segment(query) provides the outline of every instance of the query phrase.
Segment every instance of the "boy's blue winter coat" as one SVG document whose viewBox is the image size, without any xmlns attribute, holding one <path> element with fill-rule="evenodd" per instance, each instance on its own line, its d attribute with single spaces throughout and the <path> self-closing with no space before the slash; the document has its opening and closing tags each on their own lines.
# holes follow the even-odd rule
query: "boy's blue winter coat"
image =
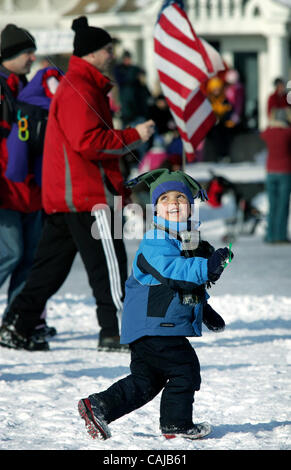
<svg viewBox="0 0 291 470">
<path fill-rule="evenodd" d="M 190 292 L 196 287 L 206 283 L 208 279 L 207 272 L 207 259 L 200 257 L 185 258 L 181 255 L 182 243 L 163 230 L 155 228 L 145 234 L 134 259 L 132 272 L 125 285 L 125 297 L 121 330 L 121 344 L 128 344 L 143 336 L 201 336 L 202 323 L 203 303 L 207 301 L 208 295 L 205 290 L 205 299 L 194 306 L 182 304 L 179 291 Z"/>
</svg>

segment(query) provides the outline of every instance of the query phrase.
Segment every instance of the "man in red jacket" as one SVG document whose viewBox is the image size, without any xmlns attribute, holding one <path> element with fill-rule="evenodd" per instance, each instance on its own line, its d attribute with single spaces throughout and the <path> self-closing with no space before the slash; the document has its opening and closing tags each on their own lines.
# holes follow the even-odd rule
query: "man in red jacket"
<svg viewBox="0 0 291 470">
<path fill-rule="evenodd" d="M 35 52 L 36 46 L 35 41 L 29 32 L 12 24 L 8 24 L 1 32 L 0 85 L 0 226 L 0 287 L 9 279 L 7 307 L 20 291 L 24 284 L 32 264 L 35 251 L 42 230 L 41 193 L 40 188 L 37 184 L 33 174 L 29 173 L 23 182 L 13 182 L 6 177 L 8 158 L 7 140 L 14 120 L 14 107 L 15 100 L 27 82 L 26 76 L 35 60 Z M 6 320 L 8 309 L 3 314 L 2 321 Z"/>
<path fill-rule="evenodd" d="M 120 346 L 118 314 L 122 307 L 125 281 L 127 277 L 127 258 L 123 240 L 113 237 L 111 227 L 115 196 L 125 196 L 122 176 L 119 167 L 120 157 L 147 141 L 153 133 L 155 123 L 150 120 L 135 127 L 122 130 L 113 130 L 108 94 L 112 86 L 110 80 L 104 74 L 113 57 L 112 38 L 105 30 L 88 26 L 86 17 L 81 17 L 73 21 L 72 28 L 75 32 L 74 51 L 70 61 L 67 74 L 63 78 L 51 104 L 45 140 L 42 181 L 42 200 L 47 216 L 42 236 L 31 273 L 24 288 L 12 304 L 10 314 L 16 318 L 14 324 L 0 334 L 0 343 L 5 346 L 34 350 L 45 350 L 49 348 L 47 341 L 36 334 L 42 312 L 48 300 L 60 287 L 68 275 L 76 254 L 79 251 L 87 272 L 90 285 L 97 303 L 97 316 L 100 327 L 99 349 L 116 350 L 125 346 Z"/>
</svg>

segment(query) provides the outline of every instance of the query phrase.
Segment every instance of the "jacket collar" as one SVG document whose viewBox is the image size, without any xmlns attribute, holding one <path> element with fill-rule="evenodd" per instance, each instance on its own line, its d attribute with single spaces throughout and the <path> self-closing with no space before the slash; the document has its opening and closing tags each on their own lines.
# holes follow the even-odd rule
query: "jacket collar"
<svg viewBox="0 0 291 470">
<path fill-rule="evenodd" d="M 9 70 L 0 63 L 0 74 L 7 82 L 7 84 L 12 91 L 15 96 L 19 95 L 18 94 L 28 82 L 26 76 L 24 75 L 19 75 Z"/>
<path fill-rule="evenodd" d="M 6 78 L 10 75 L 11 72 L 1 64 L 0 65 L 0 74 Z"/>
<path fill-rule="evenodd" d="M 74 55 L 72 55 L 69 62 L 69 71 L 75 72 L 79 75 L 86 77 L 86 79 L 97 84 L 98 88 L 102 90 L 105 95 L 112 89 L 113 85 L 110 79 L 106 76 L 102 74 L 99 70 L 94 67 L 89 63 L 83 59 Z"/>
<path fill-rule="evenodd" d="M 177 238 L 177 235 L 179 232 L 187 230 L 189 228 L 189 224 L 186 222 L 172 222 L 165 219 L 161 217 L 159 217 L 155 215 L 153 218 L 153 223 L 155 227 L 165 231 L 172 234 L 176 234 L 175 238 Z"/>
</svg>

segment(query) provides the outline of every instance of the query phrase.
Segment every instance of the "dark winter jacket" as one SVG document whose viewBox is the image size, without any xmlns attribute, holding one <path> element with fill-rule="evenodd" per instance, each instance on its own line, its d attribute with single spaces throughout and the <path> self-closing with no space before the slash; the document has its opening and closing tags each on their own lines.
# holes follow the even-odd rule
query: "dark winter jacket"
<svg viewBox="0 0 291 470">
<path fill-rule="evenodd" d="M 208 281 L 207 268 L 207 259 L 200 257 L 185 258 L 181 256 L 182 244 L 179 240 L 164 230 L 158 228 L 154 228 L 145 234 L 134 259 L 132 272 L 126 283 L 126 292 L 122 319 L 121 336 L 121 343 L 126 344 L 130 343 L 145 335 L 156 336 L 201 336 L 202 315 L 203 305 L 209 297 L 205 289 L 199 289 Z M 197 305 L 183 304 L 181 298 L 181 292 L 191 292 L 198 289 L 203 292 Z M 182 223 L 179 230 L 183 229 Z M 159 222 L 164 219 L 159 218 Z"/>
<path fill-rule="evenodd" d="M 14 104 L 13 100 L 16 99 L 19 93 L 27 82 L 24 78 L 10 72 L 2 66 L 0 66 L 0 74 L 12 92 L 8 94 L 3 86 L 1 86 L 0 107 L 0 208 L 18 211 L 25 213 L 29 213 L 41 209 L 41 192 L 39 187 L 36 182 L 33 174 L 29 173 L 26 177 L 23 182 L 14 182 L 9 180 L 5 175 L 8 161 L 7 138 L 12 128 L 14 116 Z"/>
<path fill-rule="evenodd" d="M 41 186 L 41 178 L 44 138 L 48 112 L 53 95 L 49 89 L 47 84 L 47 80 L 52 77 L 60 81 L 62 77 L 61 73 L 55 67 L 47 67 L 38 71 L 32 79 L 19 94 L 17 98 L 23 105 L 17 104 L 19 116 L 17 118 L 23 118 L 27 112 L 28 126 L 28 136 L 24 138 L 19 133 L 18 121 L 14 123 L 7 140 L 8 158 L 6 177 L 15 182 L 23 182 L 29 173 L 33 174 L 38 185 Z"/>
</svg>

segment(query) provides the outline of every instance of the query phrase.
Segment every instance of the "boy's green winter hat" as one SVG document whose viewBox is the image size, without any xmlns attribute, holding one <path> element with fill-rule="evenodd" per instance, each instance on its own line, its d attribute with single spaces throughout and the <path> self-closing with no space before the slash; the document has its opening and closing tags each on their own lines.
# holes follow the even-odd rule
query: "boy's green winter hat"
<svg viewBox="0 0 291 470">
<path fill-rule="evenodd" d="M 202 201 L 207 200 L 207 195 L 198 182 L 182 171 L 176 171 L 172 172 L 167 169 L 162 168 L 142 174 L 126 183 L 126 187 L 132 187 L 139 183 L 144 182 L 150 188 L 150 196 L 152 204 L 155 206 L 157 201 L 161 194 L 171 190 L 181 191 L 186 195 L 191 205 L 195 200 L 193 199 L 199 197 Z"/>
</svg>

